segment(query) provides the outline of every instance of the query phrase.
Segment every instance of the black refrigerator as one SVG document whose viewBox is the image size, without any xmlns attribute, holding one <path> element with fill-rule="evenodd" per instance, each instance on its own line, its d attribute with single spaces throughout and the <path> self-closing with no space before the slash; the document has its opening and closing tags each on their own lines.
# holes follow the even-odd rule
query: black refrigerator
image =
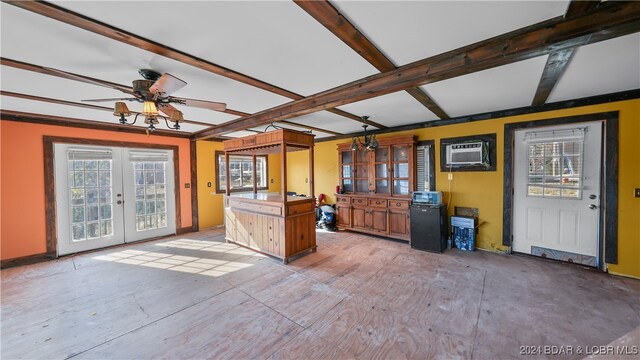
<svg viewBox="0 0 640 360">
<path fill-rule="evenodd" d="M 435 205 L 416 203 L 414 202 L 411 206 L 410 212 L 411 220 L 411 247 L 415 249 L 426 251 L 441 253 L 447 248 L 447 208 L 442 204 Z"/>
</svg>

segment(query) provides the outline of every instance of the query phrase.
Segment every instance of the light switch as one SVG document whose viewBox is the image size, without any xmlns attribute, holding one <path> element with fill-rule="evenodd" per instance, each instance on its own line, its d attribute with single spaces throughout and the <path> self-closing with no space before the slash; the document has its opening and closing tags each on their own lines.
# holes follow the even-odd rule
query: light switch
<svg viewBox="0 0 640 360">
<path fill-rule="evenodd" d="M 185 183 L 184 186 L 186 188 L 190 188 L 190 183 Z"/>
<path fill-rule="evenodd" d="M 634 194 L 636 198 L 640 198 L 640 188 L 635 188 Z"/>
<path fill-rule="evenodd" d="M 210 182 L 208 182 L 207 184 L 207 188 L 208 186 L 209 188 L 212 187 L 212 183 Z"/>
</svg>

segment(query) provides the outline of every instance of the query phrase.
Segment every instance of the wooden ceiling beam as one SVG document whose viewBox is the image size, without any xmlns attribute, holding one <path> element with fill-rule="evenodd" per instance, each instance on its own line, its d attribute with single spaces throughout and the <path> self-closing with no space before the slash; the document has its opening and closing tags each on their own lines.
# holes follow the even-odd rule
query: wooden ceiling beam
<svg viewBox="0 0 640 360">
<path fill-rule="evenodd" d="M 633 33 L 640 31 L 640 2 L 605 2 L 597 9 L 586 14 L 567 19 L 560 17 L 529 26 L 470 45 L 409 64 L 395 70 L 369 76 L 317 94 L 260 112 L 244 118 L 222 124 L 210 130 L 202 131 L 196 134 L 197 139 L 226 133 L 244 127 L 251 127 L 282 120 L 410 88 L 529 59 L 562 50 L 585 45 Z"/>
<path fill-rule="evenodd" d="M 549 55 L 534 97 L 532 102 L 532 106 L 538 106 L 545 103 L 559 80 L 566 70 L 573 56 L 575 49 L 570 48 L 550 53 Z M 595 9 L 599 5 L 600 1 L 594 1 L 572 0 L 569 5 L 566 14 L 564 15 L 565 19 L 574 17 L 586 13 Z"/>
<path fill-rule="evenodd" d="M 115 108 L 109 107 L 90 104 L 70 101 L 37 96 L 33 95 L 12 92 L 0 90 L 0 95 L 42 102 L 85 108 L 96 110 L 107 111 L 113 113 L 114 109 Z M 204 126 L 211 128 L 212 124 L 203 122 L 185 119 L 182 122 L 189 124 Z M 132 114 L 141 114 L 135 111 L 131 111 Z"/>
<path fill-rule="evenodd" d="M 167 46 L 104 23 L 56 5 L 42 1 L 11 1 L 3 0 L 4 2 L 38 14 L 94 33 L 153 53 L 158 55 L 172 59 L 227 78 L 277 94 L 295 100 L 304 99 L 304 96 L 227 68 Z M 325 110 L 341 116 L 348 114 L 347 118 L 364 123 L 362 118 L 338 109 L 327 108 Z M 379 124 L 378 128 L 387 128 Z"/>
<path fill-rule="evenodd" d="M 42 124 L 60 126 L 83 128 L 95 130 L 111 131 L 131 133 L 142 134 L 146 134 L 147 128 L 127 125 L 123 125 L 116 123 L 105 123 L 97 121 L 57 116 L 16 111 L 10 110 L 0 109 L 0 117 L 2 121 L 12 121 Z M 156 135 L 183 138 L 190 138 L 190 133 L 179 132 L 168 130 L 157 129 L 152 133 Z"/>
<path fill-rule="evenodd" d="M 132 93 L 133 91 L 132 87 L 82 75 L 59 70 L 57 69 L 41 66 L 2 57 L 0 57 L 0 65 L 8 66 L 28 71 L 36 72 L 42 74 L 53 76 L 99 86 L 119 90 L 125 93 Z M 243 117 L 251 114 L 228 108 L 223 112 L 228 114 Z M 210 123 L 200 122 L 190 120 L 192 123 L 207 126 L 211 128 L 216 125 Z"/>
<path fill-rule="evenodd" d="M 396 65 L 385 55 L 362 33 L 332 5 L 329 1 L 325 0 L 310 1 L 306 0 L 294 0 L 295 3 L 326 28 L 381 72 L 389 71 L 397 69 Z M 437 116 L 442 119 L 448 119 L 449 117 L 443 109 L 421 89 L 417 87 L 405 90 L 412 96 Z"/>
</svg>

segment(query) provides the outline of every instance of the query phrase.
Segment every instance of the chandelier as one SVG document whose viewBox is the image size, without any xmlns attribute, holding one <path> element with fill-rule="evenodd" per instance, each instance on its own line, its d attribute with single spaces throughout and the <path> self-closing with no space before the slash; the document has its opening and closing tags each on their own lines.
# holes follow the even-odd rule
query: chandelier
<svg viewBox="0 0 640 360">
<path fill-rule="evenodd" d="M 184 120 L 182 112 L 176 109 L 171 112 L 170 118 L 159 114 L 155 101 L 145 100 L 142 113 L 136 113 L 136 114 L 133 122 L 129 123 L 125 117 L 130 116 L 132 112 L 128 108 L 124 102 L 116 102 L 113 114 L 119 118 L 119 123 L 125 125 L 134 125 L 140 115 L 144 116 L 144 123 L 148 125 L 148 131 L 152 132 L 157 129 L 155 125 L 159 124 L 159 118 L 164 119 L 167 128 L 174 130 L 180 130 L 180 123 Z M 173 125 L 169 125 L 169 121 L 173 122 Z"/>
<path fill-rule="evenodd" d="M 369 118 L 369 116 L 363 116 L 362 118 L 364 123 L 362 126 L 364 130 L 363 141 L 361 141 L 359 137 L 353 137 L 353 141 L 351 145 L 351 150 L 354 151 L 359 150 L 363 150 L 374 151 L 378 146 L 378 142 L 376 138 L 375 134 L 367 134 L 367 128 L 369 125 L 365 123 Z"/>
</svg>

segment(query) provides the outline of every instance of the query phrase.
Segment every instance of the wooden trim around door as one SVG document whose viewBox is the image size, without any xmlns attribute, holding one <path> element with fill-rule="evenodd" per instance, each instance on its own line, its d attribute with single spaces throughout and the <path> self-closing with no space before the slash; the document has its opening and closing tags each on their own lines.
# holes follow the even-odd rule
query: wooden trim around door
<svg viewBox="0 0 640 360">
<path fill-rule="evenodd" d="M 173 151 L 174 178 L 175 187 L 174 190 L 175 195 L 176 231 L 181 228 L 181 213 L 179 171 L 179 147 L 175 145 L 167 145 L 93 139 L 74 138 L 53 136 L 43 136 L 44 154 L 45 198 L 45 220 L 46 242 L 46 255 L 50 257 L 58 257 L 57 252 L 57 228 L 55 186 L 54 157 L 54 143 L 78 144 L 102 146 L 171 150 Z"/>
<path fill-rule="evenodd" d="M 513 196 L 514 192 L 513 175 L 513 169 L 514 131 L 522 129 L 594 121 L 604 121 L 603 143 L 604 149 L 600 166 L 603 171 L 601 194 L 602 198 L 600 210 L 601 214 L 599 242 L 605 246 L 599 246 L 600 250 L 599 257 L 609 264 L 617 264 L 618 254 L 618 182 L 619 112 L 609 112 L 516 123 L 504 124 L 504 176 L 503 189 L 504 193 L 503 208 L 503 245 L 511 247 L 513 239 Z M 604 248 L 604 257 L 601 255 Z"/>
<path fill-rule="evenodd" d="M 195 232 L 199 230 L 199 220 L 198 197 L 197 167 L 197 149 L 195 140 L 190 140 L 190 166 L 191 188 L 191 194 L 192 216 L 192 224 L 191 231 Z"/>
</svg>

